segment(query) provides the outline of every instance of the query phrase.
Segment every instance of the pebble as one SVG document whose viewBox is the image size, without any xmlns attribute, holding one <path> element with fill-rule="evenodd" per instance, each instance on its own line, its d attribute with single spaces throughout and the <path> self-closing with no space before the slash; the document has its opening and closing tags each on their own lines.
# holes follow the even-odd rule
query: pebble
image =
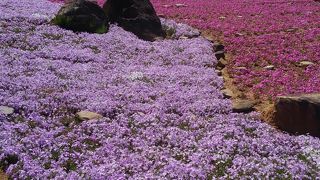
<svg viewBox="0 0 320 180">
<path fill-rule="evenodd" d="M 221 58 L 220 58 L 217 64 L 217 69 L 219 70 L 223 70 L 221 69 L 225 68 L 226 64 L 227 66 L 227 61 L 225 59 Z"/>
<path fill-rule="evenodd" d="M 221 91 L 223 94 L 224 98 L 231 98 L 235 95 L 234 94 L 230 89 L 224 89 Z"/>
<path fill-rule="evenodd" d="M 314 63 L 309 61 L 301 61 L 299 64 L 300 67 L 306 67 L 314 65 Z"/>
<path fill-rule="evenodd" d="M 179 8 L 180 7 L 187 7 L 187 5 L 183 4 L 175 4 L 175 6 Z"/>
<path fill-rule="evenodd" d="M 0 106 L 0 114 L 9 115 L 13 114 L 14 113 L 14 109 L 10 107 L 6 106 Z"/>
<path fill-rule="evenodd" d="M 254 106 L 258 103 L 256 101 L 244 100 L 238 100 L 232 103 L 232 111 L 235 113 L 249 113 L 255 110 Z"/>
<path fill-rule="evenodd" d="M 272 65 L 267 65 L 269 66 L 265 66 L 264 69 L 269 70 L 274 70 L 275 67 Z"/>
<path fill-rule="evenodd" d="M 103 116 L 97 113 L 88 111 L 81 111 L 76 114 L 78 119 L 80 119 L 82 121 L 95 119 L 99 119 L 103 117 Z"/>
</svg>

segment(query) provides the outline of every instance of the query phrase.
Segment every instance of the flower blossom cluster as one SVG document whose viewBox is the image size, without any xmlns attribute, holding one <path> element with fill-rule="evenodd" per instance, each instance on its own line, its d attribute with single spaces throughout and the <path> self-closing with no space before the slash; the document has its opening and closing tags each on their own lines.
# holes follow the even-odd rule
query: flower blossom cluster
<svg viewBox="0 0 320 180">
<path fill-rule="evenodd" d="M 309 136 L 294 136 L 283 133 L 260 121 L 255 113 L 245 115 L 232 113 L 230 100 L 224 99 L 220 91 L 224 83 L 213 68 L 217 62 L 212 51 L 212 44 L 201 37 L 169 39 L 152 42 L 143 41 L 113 24 L 107 34 L 76 33 L 51 25 L 47 22 L 59 9 L 61 5 L 43 0 L 0 0 L 0 105 L 13 108 L 15 113 L 6 115 L 0 113 L 0 168 L 13 179 L 233 179 L 237 178 L 296 179 L 312 179 L 320 176 L 320 165 L 319 158 L 320 140 Z M 83 109 L 101 114 L 104 118 L 85 121 L 80 121 L 75 114 Z M 177 24 L 163 24 L 169 27 L 182 27 Z M 186 29 L 177 29 L 173 32 L 182 32 Z M 189 32 L 180 36 L 188 36 Z"/>
<path fill-rule="evenodd" d="M 319 25 L 320 9 L 320 4 L 314 0 L 296 1 L 290 1 L 276 0 L 272 1 L 264 0 L 249 1 L 237 0 L 222 1 L 204 0 L 199 1 L 189 0 L 151 0 L 158 14 L 162 14 L 169 18 L 188 24 L 203 30 L 210 31 L 216 38 L 220 38 L 223 42 L 227 51 L 231 56 L 228 67 L 231 76 L 235 78 L 235 82 L 239 89 L 250 93 L 254 93 L 257 97 L 264 98 L 273 98 L 280 95 L 320 92 L 320 29 Z M 306 67 L 299 64 L 305 61 L 313 64 Z M 271 69 L 265 68 L 272 65 Z"/>
</svg>

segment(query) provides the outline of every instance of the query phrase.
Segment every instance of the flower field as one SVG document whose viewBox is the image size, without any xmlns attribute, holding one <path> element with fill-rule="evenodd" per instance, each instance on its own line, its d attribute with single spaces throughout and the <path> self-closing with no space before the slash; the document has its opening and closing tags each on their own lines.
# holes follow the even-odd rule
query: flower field
<svg viewBox="0 0 320 180">
<path fill-rule="evenodd" d="M 50 25 L 49 21 L 62 5 L 44 0 L 0 0 L 0 106 L 14 107 L 14 112 L 8 115 L 0 114 L 0 169 L 13 179 L 234 179 L 238 178 L 275 179 L 315 179 L 320 176 L 320 139 L 305 135 L 293 136 L 279 131 L 259 120 L 256 113 L 244 114 L 231 113 L 231 100 L 224 99 L 221 90 L 224 81 L 215 72 L 214 66 L 218 63 L 212 51 L 212 43 L 198 35 L 198 31 L 186 25 L 163 19 L 163 25 L 175 29 L 172 39 L 150 42 L 140 40 L 134 35 L 113 24 L 107 34 L 76 33 Z M 74 115 L 83 109 L 101 114 L 103 118 L 85 121 L 81 121 Z M 245 43 L 238 42 L 229 51 L 244 50 Z M 304 70 L 311 73 L 320 70 L 313 66 Z M 182 36 L 196 37 L 178 39 Z M 312 91 L 317 89 L 310 85 Z M 316 44 L 314 39 L 310 44 Z M 159 1 L 155 6 L 160 7 Z M 194 20 L 189 19 L 191 25 Z"/>
<path fill-rule="evenodd" d="M 293 0 L 256 0 L 252 1 L 236 0 L 221 1 L 207 0 L 151 0 L 153 3 L 158 13 L 188 24 L 203 30 L 207 30 L 218 36 L 226 47 L 227 52 L 231 57 L 228 66 L 229 73 L 234 78 L 234 82 L 239 89 L 248 93 L 254 93 L 255 97 L 272 99 L 279 95 L 295 94 L 320 92 L 320 3 L 313 0 L 305 0 L 301 1 Z M 306 61 L 314 64 L 306 67 L 298 63 Z M 266 66 L 274 66 L 271 70 L 266 68 Z"/>
</svg>

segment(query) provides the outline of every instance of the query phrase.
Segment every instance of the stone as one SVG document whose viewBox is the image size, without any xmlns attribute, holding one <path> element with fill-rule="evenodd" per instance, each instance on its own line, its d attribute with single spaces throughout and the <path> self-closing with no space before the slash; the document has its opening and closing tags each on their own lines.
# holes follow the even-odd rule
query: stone
<svg viewBox="0 0 320 180">
<path fill-rule="evenodd" d="M 230 89 L 224 89 L 221 91 L 223 94 L 224 98 L 231 98 L 235 95 L 234 94 Z"/>
<path fill-rule="evenodd" d="M 103 117 L 103 116 L 97 113 L 88 111 L 81 111 L 76 114 L 77 118 L 81 121 L 96 119 L 99 119 Z"/>
<path fill-rule="evenodd" d="M 242 33 L 236 33 L 235 36 L 237 37 L 244 36 L 244 34 Z"/>
<path fill-rule="evenodd" d="M 222 76 L 223 75 L 221 70 L 216 70 L 216 72 L 218 76 Z"/>
<path fill-rule="evenodd" d="M 132 72 L 128 77 L 131 81 L 140 80 L 142 80 L 144 78 L 144 74 L 141 72 L 140 72 L 134 71 L 136 72 Z"/>
<path fill-rule="evenodd" d="M 219 43 L 215 42 L 214 44 L 213 42 L 214 51 L 216 52 L 220 51 L 224 51 L 224 45 L 223 45 Z"/>
<path fill-rule="evenodd" d="M 179 39 L 185 39 L 183 40 L 188 39 L 190 38 L 186 36 L 180 36 Z"/>
<path fill-rule="evenodd" d="M 275 67 L 272 65 L 267 65 L 269 66 L 265 66 L 264 69 L 269 70 L 274 70 Z"/>
<path fill-rule="evenodd" d="M 314 63 L 309 61 L 302 61 L 300 62 L 299 62 L 298 66 L 301 67 L 305 68 L 306 67 L 314 65 Z"/>
<path fill-rule="evenodd" d="M 141 39 L 149 41 L 154 41 L 158 37 L 166 37 L 161 25 L 161 22 L 149 0 L 107 0 L 103 6 L 103 10 L 109 19 L 111 23 L 116 23 L 120 26 L 125 30 L 133 33 Z"/>
<path fill-rule="evenodd" d="M 254 106 L 258 103 L 256 101 L 246 100 L 237 100 L 232 103 L 232 111 L 235 113 L 249 113 L 255 110 Z"/>
<path fill-rule="evenodd" d="M 224 68 L 226 68 L 224 67 L 228 64 L 226 60 L 222 58 L 220 58 L 217 64 L 217 68 L 218 70 L 222 70 Z"/>
<path fill-rule="evenodd" d="M 187 5 L 183 4 L 175 4 L 175 6 L 179 8 L 182 7 L 187 7 Z"/>
<path fill-rule="evenodd" d="M 10 115 L 14 113 L 14 109 L 10 107 L 6 106 L 0 106 L 0 114 L 6 115 Z"/>
<path fill-rule="evenodd" d="M 289 32 L 293 32 L 297 31 L 297 29 L 291 28 L 288 29 L 284 31 Z"/>
<path fill-rule="evenodd" d="M 100 6 L 94 2 L 86 0 L 73 0 L 63 5 L 56 16 L 52 21 L 52 23 L 66 29 L 76 32 L 100 33 L 104 33 L 108 31 L 109 27 L 108 21 L 106 16 Z"/>
<path fill-rule="evenodd" d="M 294 96 L 279 96 L 276 101 L 275 108 L 274 121 L 275 125 L 281 129 L 290 133 L 309 134 L 315 136 L 320 137 L 320 94 L 304 94 L 306 95 Z"/>
<path fill-rule="evenodd" d="M 247 68 L 245 67 L 239 66 L 241 67 L 235 67 L 236 70 L 247 70 Z"/>
<path fill-rule="evenodd" d="M 217 59 L 221 59 L 221 58 L 225 59 L 225 54 L 224 50 L 220 50 L 222 51 L 217 51 L 216 50 L 215 55 Z"/>
</svg>

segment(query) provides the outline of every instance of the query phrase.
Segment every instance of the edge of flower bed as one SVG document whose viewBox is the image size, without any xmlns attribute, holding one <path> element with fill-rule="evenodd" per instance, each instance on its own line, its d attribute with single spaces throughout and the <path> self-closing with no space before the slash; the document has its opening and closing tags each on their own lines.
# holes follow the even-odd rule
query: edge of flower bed
<svg viewBox="0 0 320 180">
<path fill-rule="evenodd" d="M 255 102 L 257 103 L 253 106 L 254 110 L 255 111 L 259 113 L 259 118 L 265 122 L 272 126 L 278 130 L 281 130 L 275 125 L 274 118 L 275 107 L 275 102 L 270 100 L 269 101 L 254 97 L 254 94 L 249 92 L 240 90 L 234 83 L 234 78 L 230 76 L 229 72 L 231 67 L 229 66 L 228 65 L 232 59 L 232 55 L 230 53 L 226 52 L 225 53 L 225 59 L 227 63 L 226 67 L 221 70 L 221 77 L 223 78 L 224 84 L 224 89 L 230 90 L 232 93 L 232 97 L 230 97 L 230 100 L 234 103 L 238 101 L 246 100 L 249 101 Z M 223 37 L 218 34 L 212 34 L 214 33 L 207 30 L 200 30 L 201 34 L 201 36 L 207 39 L 223 43 Z"/>
</svg>

